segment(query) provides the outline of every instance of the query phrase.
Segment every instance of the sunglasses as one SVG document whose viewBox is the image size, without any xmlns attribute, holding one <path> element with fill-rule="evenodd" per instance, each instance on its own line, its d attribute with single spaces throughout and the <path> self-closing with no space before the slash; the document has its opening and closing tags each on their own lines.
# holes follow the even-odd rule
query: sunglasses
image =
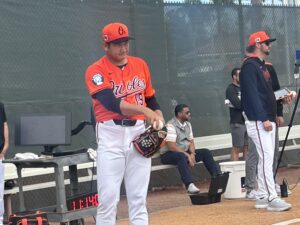
<svg viewBox="0 0 300 225">
<path fill-rule="evenodd" d="M 266 46 L 270 46 L 271 42 L 270 41 L 267 41 L 259 43 L 261 44 L 265 44 Z"/>
</svg>

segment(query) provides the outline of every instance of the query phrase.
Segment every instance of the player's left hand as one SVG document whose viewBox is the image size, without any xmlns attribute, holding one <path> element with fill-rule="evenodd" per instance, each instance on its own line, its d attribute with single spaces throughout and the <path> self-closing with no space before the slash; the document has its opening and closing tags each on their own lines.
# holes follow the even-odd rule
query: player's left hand
<svg viewBox="0 0 300 225">
<path fill-rule="evenodd" d="M 191 167 L 194 167 L 195 165 L 195 158 L 193 154 L 188 154 L 187 158 L 188 156 L 188 162 Z"/>
<path fill-rule="evenodd" d="M 291 104 L 292 100 L 292 99 L 291 95 L 288 95 L 283 98 L 282 99 L 282 103 L 285 104 Z"/>
<path fill-rule="evenodd" d="M 284 122 L 284 118 L 281 116 L 277 116 L 276 119 L 276 123 L 278 127 L 279 127 L 283 126 Z"/>
<path fill-rule="evenodd" d="M 296 92 L 292 91 L 290 92 L 289 93 L 289 94 L 282 99 L 283 104 L 290 104 L 295 100 L 297 96 Z"/>
<path fill-rule="evenodd" d="M 195 156 L 192 152 L 190 155 L 191 156 L 191 160 L 193 164 L 193 167 L 196 163 Z"/>
</svg>

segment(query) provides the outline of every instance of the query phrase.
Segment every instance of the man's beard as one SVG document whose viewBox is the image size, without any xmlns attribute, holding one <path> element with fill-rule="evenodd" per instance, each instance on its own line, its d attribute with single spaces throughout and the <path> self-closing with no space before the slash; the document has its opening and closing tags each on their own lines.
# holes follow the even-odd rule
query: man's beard
<svg viewBox="0 0 300 225">
<path fill-rule="evenodd" d="M 267 56 L 270 54 L 270 51 L 268 50 L 262 52 Z"/>
</svg>

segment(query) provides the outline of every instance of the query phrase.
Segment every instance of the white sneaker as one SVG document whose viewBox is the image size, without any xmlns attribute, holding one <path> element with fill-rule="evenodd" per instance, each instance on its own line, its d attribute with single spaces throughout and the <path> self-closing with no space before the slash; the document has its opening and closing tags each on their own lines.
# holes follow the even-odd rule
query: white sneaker
<svg viewBox="0 0 300 225">
<path fill-rule="evenodd" d="M 195 194 L 200 192 L 200 190 L 193 184 L 195 183 L 191 183 L 191 185 L 190 183 L 187 190 L 189 194 Z"/>
<path fill-rule="evenodd" d="M 276 198 L 274 199 L 270 202 L 269 203 L 267 209 L 269 211 L 275 211 L 277 212 L 286 211 L 292 208 L 292 205 L 286 202 L 280 198 Z"/>
<path fill-rule="evenodd" d="M 275 188 L 278 196 L 281 196 L 281 192 L 280 185 L 277 183 L 275 183 Z M 288 191 L 288 195 L 291 195 L 292 193 L 288 188 L 287 193 Z"/>
<path fill-rule="evenodd" d="M 261 199 L 256 199 L 256 201 L 255 208 L 258 209 L 263 209 L 268 207 L 269 203 L 267 198 L 259 198 Z"/>
<path fill-rule="evenodd" d="M 246 199 L 249 200 L 256 200 L 256 190 L 252 190 L 248 192 L 248 190 L 246 194 Z"/>
</svg>

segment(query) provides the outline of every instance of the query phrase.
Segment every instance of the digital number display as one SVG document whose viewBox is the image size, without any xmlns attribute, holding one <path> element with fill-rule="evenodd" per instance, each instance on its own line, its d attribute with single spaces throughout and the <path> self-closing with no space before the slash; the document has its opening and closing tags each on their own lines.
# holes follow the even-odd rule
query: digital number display
<svg viewBox="0 0 300 225">
<path fill-rule="evenodd" d="M 98 194 L 97 192 L 94 192 L 90 193 L 81 195 L 77 195 L 67 200 L 67 206 L 69 211 L 73 210 L 77 210 L 94 206 L 98 206 Z"/>
</svg>

